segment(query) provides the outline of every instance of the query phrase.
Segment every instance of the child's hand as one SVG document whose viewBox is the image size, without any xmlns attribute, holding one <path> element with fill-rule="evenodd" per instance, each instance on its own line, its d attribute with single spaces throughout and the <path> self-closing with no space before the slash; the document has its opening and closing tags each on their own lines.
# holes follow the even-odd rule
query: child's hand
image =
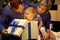
<svg viewBox="0 0 60 40">
<path fill-rule="evenodd" d="M 3 36 L 7 36 L 8 32 L 5 28 L 4 30 L 3 28 L 2 33 Z"/>
<path fill-rule="evenodd" d="M 47 33 L 45 36 L 44 35 L 42 39 L 46 40 L 47 38 L 48 40 L 49 35 Z"/>
</svg>

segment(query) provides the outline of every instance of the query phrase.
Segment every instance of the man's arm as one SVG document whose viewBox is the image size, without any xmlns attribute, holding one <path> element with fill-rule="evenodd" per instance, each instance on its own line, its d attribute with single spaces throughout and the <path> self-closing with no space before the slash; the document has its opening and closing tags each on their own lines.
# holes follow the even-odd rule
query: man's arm
<svg viewBox="0 0 60 40">
<path fill-rule="evenodd" d="M 4 9 L 2 12 L 2 15 L 0 19 L 0 32 L 3 32 L 1 31 L 5 29 L 4 26 L 5 28 L 4 24 L 7 19 L 7 14 L 5 13 L 9 13 Z"/>
<path fill-rule="evenodd" d="M 36 9 L 37 7 L 37 5 L 26 1 L 27 0 L 22 0 L 22 1 L 26 7 L 29 6 L 27 7 L 32 7 Z"/>
</svg>

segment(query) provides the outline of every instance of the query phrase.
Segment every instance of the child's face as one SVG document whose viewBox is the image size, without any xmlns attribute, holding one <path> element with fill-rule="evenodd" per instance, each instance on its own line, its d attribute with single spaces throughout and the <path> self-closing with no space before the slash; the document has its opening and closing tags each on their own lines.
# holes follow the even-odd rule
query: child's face
<svg viewBox="0 0 60 40">
<path fill-rule="evenodd" d="M 39 6 L 37 9 L 38 13 L 42 14 L 46 12 L 46 7 L 43 6 Z"/>
<path fill-rule="evenodd" d="M 32 13 L 26 13 L 25 17 L 26 15 L 26 19 L 30 20 L 30 21 L 34 19 L 34 14 Z"/>
</svg>

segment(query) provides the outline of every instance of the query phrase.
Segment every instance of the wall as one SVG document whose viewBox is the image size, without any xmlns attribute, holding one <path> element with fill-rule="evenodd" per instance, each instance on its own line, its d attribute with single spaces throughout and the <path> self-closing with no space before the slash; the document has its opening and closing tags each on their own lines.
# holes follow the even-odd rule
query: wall
<svg viewBox="0 0 60 40">
<path fill-rule="evenodd" d="M 50 10 L 51 14 L 51 20 L 54 21 L 60 21 L 60 0 L 55 0 L 55 4 L 53 5 L 57 5 L 57 10 Z"/>
</svg>

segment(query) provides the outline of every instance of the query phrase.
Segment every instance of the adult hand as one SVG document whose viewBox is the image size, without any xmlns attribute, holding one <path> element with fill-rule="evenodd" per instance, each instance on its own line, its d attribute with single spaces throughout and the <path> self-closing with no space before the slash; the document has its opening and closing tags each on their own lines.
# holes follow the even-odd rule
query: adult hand
<svg viewBox="0 0 60 40">
<path fill-rule="evenodd" d="M 3 28 L 2 33 L 3 36 L 7 36 L 8 32 L 5 28 L 4 30 Z"/>
</svg>

